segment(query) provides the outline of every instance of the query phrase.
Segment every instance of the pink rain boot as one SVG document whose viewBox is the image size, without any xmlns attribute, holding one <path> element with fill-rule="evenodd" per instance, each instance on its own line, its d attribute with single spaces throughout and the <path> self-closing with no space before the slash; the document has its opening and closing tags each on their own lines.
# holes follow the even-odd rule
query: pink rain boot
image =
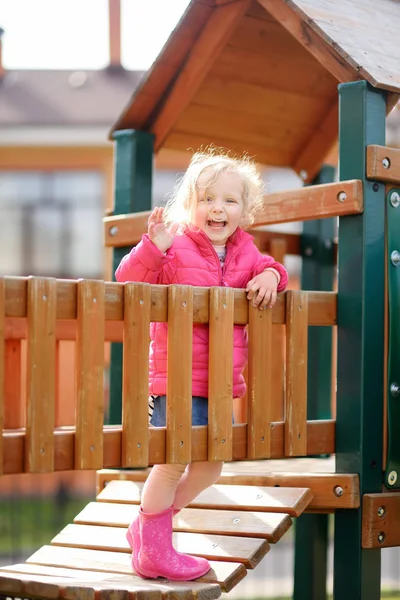
<svg viewBox="0 0 400 600">
<path fill-rule="evenodd" d="M 139 514 L 136 519 L 132 522 L 127 531 L 126 536 L 128 543 L 132 550 L 132 566 L 134 571 L 139 575 L 138 555 L 140 550 L 141 544 L 140 523 L 140 519 Z"/>
<path fill-rule="evenodd" d="M 173 506 L 164 511 L 156 514 L 144 513 L 140 507 L 139 513 L 141 528 L 141 545 L 138 560 L 139 573 L 142 577 L 151 578 L 163 577 L 173 581 L 189 581 L 203 576 L 211 569 L 207 560 L 176 552 L 172 545 L 172 522 Z"/>
</svg>

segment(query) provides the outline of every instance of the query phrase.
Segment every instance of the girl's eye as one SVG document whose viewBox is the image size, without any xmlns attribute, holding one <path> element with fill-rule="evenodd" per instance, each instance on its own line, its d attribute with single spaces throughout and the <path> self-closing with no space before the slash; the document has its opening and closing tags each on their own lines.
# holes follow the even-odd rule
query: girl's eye
<svg viewBox="0 0 400 600">
<path fill-rule="evenodd" d="M 227 197 L 226 202 L 231 203 L 236 203 L 236 200 L 232 198 L 228 198 Z"/>
<path fill-rule="evenodd" d="M 207 197 L 207 202 L 212 202 L 212 198 L 211 197 Z"/>
</svg>

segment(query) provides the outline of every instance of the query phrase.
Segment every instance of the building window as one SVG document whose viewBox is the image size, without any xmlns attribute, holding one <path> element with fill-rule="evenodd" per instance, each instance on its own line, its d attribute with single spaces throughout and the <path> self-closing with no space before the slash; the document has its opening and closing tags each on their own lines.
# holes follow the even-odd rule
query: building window
<svg viewBox="0 0 400 600">
<path fill-rule="evenodd" d="M 104 178 L 102 173 L 94 171 L 66 171 L 52 172 L 30 171 L 0 171 L 0 275 L 32 275 L 65 278 L 103 278 L 103 236 L 102 219 L 104 212 Z"/>
</svg>

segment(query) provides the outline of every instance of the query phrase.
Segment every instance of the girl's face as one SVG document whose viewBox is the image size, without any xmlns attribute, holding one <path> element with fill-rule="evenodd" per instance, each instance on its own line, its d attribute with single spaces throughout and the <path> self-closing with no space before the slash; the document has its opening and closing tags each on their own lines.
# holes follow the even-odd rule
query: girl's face
<svg viewBox="0 0 400 600">
<path fill-rule="evenodd" d="M 205 172 L 200 175 L 197 184 L 198 189 L 197 196 L 197 205 L 195 209 L 194 220 L 194 225 L 204 232 L 210 240 L 213 245 L 225 245 L 228 239 L 235 231 L 238 227 L 242 218 L 244 211 L 244 203 L 243 199 L 244 187 L 242 178 L 236 172 L 222 171 L 210 185 L 206 185 L 210 179 L 210 173 Z"/>
</svg>

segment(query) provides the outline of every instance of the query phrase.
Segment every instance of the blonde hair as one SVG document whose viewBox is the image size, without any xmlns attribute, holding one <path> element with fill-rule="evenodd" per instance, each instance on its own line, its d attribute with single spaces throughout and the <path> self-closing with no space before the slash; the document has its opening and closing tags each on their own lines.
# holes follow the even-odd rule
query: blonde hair
<svg viewBox="0 0 400 600">
<path fill-rule="evenodd" d="M 192 222 L 197 202 L 199 187 L 199 178 L 206 171 L 210 171 L 210 177 L 205 187 L 213 184 L 220 174 L 224 172 L 236 173 L 242 178 L 244 187 L 243 196 L 244 210 L 241 223 L 242 228 L 248 227 L 254 222 L 255 214 L 263 208 L 264 185 L 254 161 L 245 155 L 241 156 L 233 156 L 219 148 L 210 147 L 203 151 L 199 151 L 194 154 L 185 173 L 176 185 L 164 208 L 164 220 L 167 225 L 174 223 L 187 224 Z"/>
</svg>

